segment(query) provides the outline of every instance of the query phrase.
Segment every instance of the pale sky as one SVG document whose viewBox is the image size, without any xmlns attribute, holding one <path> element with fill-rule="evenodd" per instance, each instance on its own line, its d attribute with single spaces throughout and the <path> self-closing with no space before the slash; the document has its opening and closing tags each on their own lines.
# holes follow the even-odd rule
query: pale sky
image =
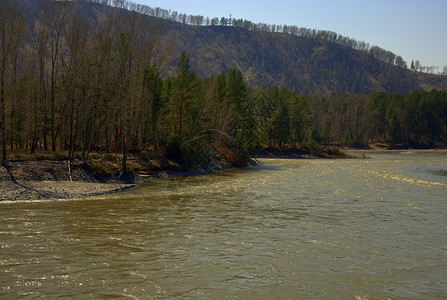
<svg viewBox="0 0 447 300">
<path fill-rule="evenodd" d="M 383 48 L 403 57 L 410 67 L 412 59 L 418 59 L 423 66 L 439 66 L 439 73 L 447 63 L 447 0 L 275 0 L 227 0 L 223 1 L 209 0 L 205 1 L 193 0 L 131 0 L 134 2 L 183 13 L 213 18 L 229 17 L 246 19 L 256 23 L 261 23 L 281 25 L 294 25 L 313 29 L 328 30 Z"/>
</svg>

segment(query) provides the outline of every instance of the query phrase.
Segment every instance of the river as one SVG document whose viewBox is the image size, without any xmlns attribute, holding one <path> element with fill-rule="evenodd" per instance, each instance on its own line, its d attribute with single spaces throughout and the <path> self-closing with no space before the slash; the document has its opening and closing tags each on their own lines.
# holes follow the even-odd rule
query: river
<svg viewBox="0 0 447 300">
<path fill-rule="evenodd" d="M 74 200 L 0 203 L 0 299 L 65 298 L 107 298 L 140 299 L 162 298 L 193 299 L 295 299 L 299 298 L 338 299 L 415 299 L 447 298 L 447 154 L 431 153 L 371 154 L 369 159 L 322 160 L 261 159 L 261 165 L 246 169 L 221 172 L 216 174 L 182 178 L 156 179 L 135 190 L 122 193 Z"/>
</svg>

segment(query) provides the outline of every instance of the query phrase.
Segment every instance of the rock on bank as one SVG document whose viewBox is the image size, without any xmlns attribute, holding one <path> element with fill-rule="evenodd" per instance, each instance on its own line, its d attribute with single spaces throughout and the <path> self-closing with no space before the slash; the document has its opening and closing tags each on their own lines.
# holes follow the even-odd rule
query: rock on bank
<svg viewBox="0 0 447 300">
<path fill-rule="evenodd" d="M 6 181 L 0 181 L 0 201 L 35 200 L 67 199 L 76 198 L 80 198 L 88 196 L 103 194 L 113 193 L 125 190 L 137 186 L 134 184 L 102 183 L 71 181 Z"/>
</svg>

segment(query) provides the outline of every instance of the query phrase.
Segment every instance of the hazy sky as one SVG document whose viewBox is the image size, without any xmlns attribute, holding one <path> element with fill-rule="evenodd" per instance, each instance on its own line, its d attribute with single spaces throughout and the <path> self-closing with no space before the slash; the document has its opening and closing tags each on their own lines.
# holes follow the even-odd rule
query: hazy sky
<svg viewBox="0 0 447 300">
<path fill-rule="evenodd" d="M 418 59 L 423 66 L 439 66 L 439 72 L 447 63 L 447 0 L 275 0 L 227 0 L 223 1 L 209 0 L 131 0 L 135 2 L 188 14 L 199 15 L 206 17 L 229 17 L 246 19 L 256 23 L 296 25 L 300 27 L 333 31 L 343 35 L 381 47 L 403 57 L 409 65 L 412 59 Z"/>
</svg>

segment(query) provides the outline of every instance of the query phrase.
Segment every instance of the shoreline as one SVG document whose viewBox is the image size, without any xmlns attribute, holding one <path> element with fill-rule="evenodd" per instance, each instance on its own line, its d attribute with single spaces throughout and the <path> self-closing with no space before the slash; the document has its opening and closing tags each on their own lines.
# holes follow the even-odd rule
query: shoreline
<svg viewBox="0 0 447 300">
<path fill-rule="evenodd" d="M 8 181 L 0 181 L 0 203 L 5 202 L 49 200 L 76 199 L 98 195 L 117 193 L 137 187 L 137 184 L 102 183 L 75 181 L 22 181 L 18 182 Z"/>
<path fill-rule="evenodd" d="M 138 188 L 138 185 L 156 178 L 164 178 L 184 176 L 192 176 L 216 172 L 234 167 L 233 165 L 224 163 L 220 164 L 214 161 L 210 162 L 205 166 L 197 166 L 185 169 L 177 168 L 151 168 L 150 164 L 157 161 L 149 162 L 145 160 L 145 164 L 138 164 L 139 169 L 130 175 L 123 174 L 119 172 L 111 176 L 98 176 L 94 170 L 82 167 L 83 163 L 79 161 L 73 161 L 69 164 L 67 160 L 14 160 L 0 166 L 0 202 L 11 202 L 49 200 L 58 200 L 75 199 L 122 192 L 131 189 Z"/>
<path fill-rule="evenodd" d="M 430 154 L 443 155 L 447 155 L 447 149 L 441 149 L 443 148 L 437 149 L 390 149 L 374 148 L 370 148 L 368 149 L 348 149 L 344 150 L 348 155 L 359 156 L 371 154 Z"/>
<path fill-rule="evenodd" d="M 38 161 L 13 161 L 0 167 L 0 202 L 8 202 L 42 200 L 58 200 L 75 199 L 122 192 L 127 190 L 137 188 L 139 183 L 147 182 L 155 178 L 164 178 L 180 176 L 193 176 L 215 172 L 234 167 L 230 165 L 220 165 L 216 163 L 211 163 L 207 166 L 194 167 L 184 170 L 147 170 L 134 174 L 132 178 L 117 176 L 106 178 L 95 177 L 78 166 L 74 161 L 72 170 L 68 170 L 67 161 L 55 161 L 42 160 Z M 371 155 L 378 154 L 418 154 L 447 155 L 447 149 L 403 149 L 393 150 L 378 148 L 370 149 L 343 149 L 345 156 L 328 158 L 330 159 L 357 158 L 355 159 L 367 158 Z M 293 153 L 274 153 L 277 155 L 270 155 L 255 157 L 254 161 L 258 158 L 284 158 L 293 159 L 322 158 Z"/>
</svg>

